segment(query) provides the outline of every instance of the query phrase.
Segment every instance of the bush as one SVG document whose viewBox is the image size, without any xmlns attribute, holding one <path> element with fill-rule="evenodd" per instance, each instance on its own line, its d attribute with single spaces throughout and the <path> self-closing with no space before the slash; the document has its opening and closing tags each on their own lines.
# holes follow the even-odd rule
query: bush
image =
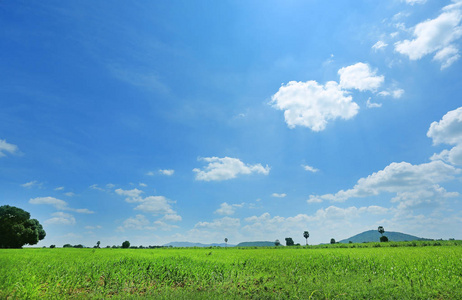
<svg viewBox="0 0 462 300">
<path fill-rule="evenodd" d="M 388 238 L 385 236 L 381 236 L 380 238 L 380 242 L 388 242 Z"/>
</svg>

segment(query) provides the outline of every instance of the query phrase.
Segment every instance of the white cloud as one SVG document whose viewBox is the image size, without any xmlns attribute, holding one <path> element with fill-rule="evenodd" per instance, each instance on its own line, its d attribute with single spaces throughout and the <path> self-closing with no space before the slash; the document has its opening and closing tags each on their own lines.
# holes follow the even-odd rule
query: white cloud
<svg viewBox="0 0 462 300">
<path fill-rule="evenodd" d="M 462 14 L 461 10 L 462 2 L 458 1 L 457 3 L 444 7 L 442 13 L 434 19 L 424 21 L 416 25 L 413 30 L 414 39 L 395 42 L 395 50 L 400 53 L 408 56 L 412 60 L 416 60 L 420 59 L 426 55 L 436 52 L 433 59 L 440 62 L 442 70 L 448 67 L 460 58 L 459 51 L 453 43 L 462 36 L 462 28 L 460 25 L 462 18 Z"/>
<path fill-rule="evenodd" d="M 196 180 L 207 181 L 216 181 L 227 180 L 232 179 L 237 177 L 237 175 L 244 174 L 258 173 L 261 174 L 268 175 L 270 170 L 268 166 L 264 167 L 260 164 L 251 165 L 249 164 L 245 164 L 240 160 L 236 158 L 224 157 L 225 158 L 211 157 L 207 157 L 203 158 L 198 159 L 208 163 L 208 165 L 201 170 L 197 168 L 193 169 L 196 174 Z"/>
<path fill-rule="evenodd" d="M 340 86 L 345 89 L 357 89 L 361 91 L 375 91 L 381 86 L 384 81 L 384 76 L 376 76 L 376 71 L 371 70 L 368 64 L 362 63 L 360 62 L 353 65 L 346 67 L 342 68 L 337 72 L 340 76 Z"/>
<path fill-rule="evenodd" d="M 391 95 L 392 97 L 396 99 L 401 98 L 405 91 L 402 89 L 394 89 L 396 90 L 386 91 L 382 91 L 378 93 L 377 94 L 377 95 L 386 97 Z"/>
<path fill-rule="evenodd" d="M 406 3 L 411 5 L 418 4 L 422 4 L 426 3 L 427 0 L 401 0 L 405 2 L 406 2 Z"/>
<path fill-rule="evenodd" d="M 206 229 L 211 230 L 222 231 L 226 232 L 238 230 L 240 227 L 240 219 L 236 218 L 226 217 L 224 217 L 220 219 L 216 219 L 212 222 L 199 222 L 193 227 L 196 229 Z"/>
<path fill-rule="evenodd" d="M 127 196 L 127 198 L 125 200 L 130 203 L 135 202 L 141 202 L 142 200 L 143 199 L 139 196 L 144 192 L 135 188 L 131 190 L 124 190 L 119 188 L 114 191 L 119 195 Z"/>
<path fill-rule="evenodd" d="M 160 174 L 168 176 L 172 176 L 174 174 L 174 170 L 172 169 L 160 169 L 159 172 Z"/>
<path fill-rule="evenodd" d="M 319 171 L 319 169 L 317 169 L 311 166 L 307 165 L 302 165 L 302 166 L 305 171 L 309 171 L 310 172 L 315 173 Z"/>
<path fill-rule="evenodd" d="M 372 47 L 372 49 L 374 49 L 376 51 L 380 49 L 384 48 L 388 46 L 388 44 L 380 40 L 381 41 L 376 42 Z"/>
<path fill-rule="evenodd" d="M 70 214 L 62 212 L 57 212 L 52 214 L 53 218 L 49 219 L 44 221 L 44 224 L 53 225 L 72 225 L 76 223 L 76 221 L 74 217 Z"/>
<path fill-rule="evenodd" d="M 73 211 L 79 213 L 89 214 L 93 214 L 94 212 L 88 209 L 77 209 L 69 207 L 67 202 L 64 201 L 53 197 L 36 197 L 38 198 L 33 198 L 29 200 L 29 203 L 34 204 L 42 204 L 51 205 L 55 207 L 56 209 L 60 210 Z"/>
<path fill-rule="evenodd" d="M 313 81 L 301 82 L 292 81 L 280 87 L 277 93 L 272 96 L 271 104 L 277 109 L 284 111 L 285 121 L 290 129 L 298 126 L 307 127 L 314 131 L 318 132 L 324 130 L 328 121 L 339 118 L 347 120 L 352 118 L 358 113 L 359 107 L 352 99 L 348 92 L 342 89 L 337 82 L 331 81 L 323 85 Z"/>
<path fill-rule="evenodd" d="M 58 187 L 53 190 L 57 191 L 61 191 L 64 190 L 64 187 L 60 186 L 62 187 Z"/>
<path fill-rule="evenodd" d="M 105 191 L 104 189 L 100 187 L 96 184 L 94 184 L 92 185 L 88 188 L 101 191 Z"/>
<path fill-rule="evenodd" d="M 150 221 L 143 215 L 139 214 L 133 218 L 129 218 L 124 221 L 123 225 L 123 229 L 137 230 L 152 229 L 154 229 L 149 226 L 150 225 Z"/>
<path fill-rule="evenodd" d="M 180 215 L 174 214 L 167 214 L 161 219 L 165 221 L 177 222 L 182 221 L 182 217 Z"/>
<path fill-rule="evenodd" d="M 442 144 L 455 145 L 451 150 L 444 150 L 438 154 L 434 154 L 431 159 L 434 160 L 441 160 L 458 165 L 462 165 L 462 106 L 457 109 L 447 112 L 439 122 L 433 122 L 430 127 L 427 133 L 428 137 L 432 138 L 434 145 Z"/>
<path fill-rule="evenodd" d="M 139 186 L 143 187 L 147 187 L 147 184 L 143 183 L 139 183 Z"/>
<path fill-rule="evenodd" d="M 5 152 L 7 152 L 11 154 L 18 154 L 19 152 L 19 150 L 17 146 L 13 144 L 7 143 L 6 140 L 1 140 L 0 138 L 0 157 L 2 157 L 6 156 Z"/>
<path fill-rule="evenodd" d="M 133 209 L 138 210 L 140 210 L 144 212 L 155 214 L 175 214 L 175 212 L 171 207 L 170 203 L 175 203 L 163 196 L 149 196 L 141 200 L 141 204 L 140 204 Z"/>
<path fill-rule="evenodd" d="M 270 196 L 277 198 L 283 198 L 287 196 L 285 193 L 280 193 L 282 194 L 276 193 L 274 193 Z"/>
<path fill-rule="evenodd" d="M 38 182 L 39 181 L 33 180 L 35 181 L 26 182 L 28 183 L 21 184 L 21 186 L 26 188 L 39 187 L 39 188 L 42 187 L 43 184 Z"/>
<path fill-rule="evenodd" d="M 372 99 L 369 97 L 366 103 L 367 108 L 378 108 L 382 107 L 382 103 L 374 103 L 370 101 Z"/>
<path fill-rule="evenodd" d="M 415 192 L 415 191 L 432 189 L 437 183 L 454 179 L 455 175 L 460 173 L 460 170 L 441 161 L 431 161 L 433 162 L 417 165 L 413 165 L 406 162 L 396 163 L 392 163 L 384 169 L 364 178 L 359 179 L 357 183 L 352 189 L 346 190 L 341 190 L 335 194 L 327 194 L 320 196 L 311 195 L 308 203 L 319 202 L 325 200 L 341 202 L 351 198 L 376 196 L 382 193 L 392 193 Z"/>
<path fill-rule="evenodd" d="M 75 193 L 71 192 L 67 192 L 63 194 L 66 196 L 71 197 L 75 196 Z"/>
<path fill-rule="evenodd" d="M 225 202 L 221 204 L 219 209 L 217 209 L 214 213 L 221 215 L 232 215 L 235 213 L 236 209 L 236 208 L 240 208 L 243 207 L 244 204 L 233 204 L 231 205 Z"/>
<path fill-rule="evenodd" d="M 63 210 L 67 209 L 68 204 L 64 201 L 56 198 L 50 197 L 38 197 L 29 200 L 29 203 L 34 204 L 45 204 L 54 206 L 56 209 Z"/>
</svg>

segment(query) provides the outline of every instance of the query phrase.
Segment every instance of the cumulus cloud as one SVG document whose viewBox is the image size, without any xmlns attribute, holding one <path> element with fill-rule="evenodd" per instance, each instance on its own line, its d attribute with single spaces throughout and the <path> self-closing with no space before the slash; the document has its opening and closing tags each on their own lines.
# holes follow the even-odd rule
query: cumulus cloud
<svg viewBox="0 0 462 300">
<path fill-rule="evenodd" d="M 161 219 L 165 221 L 177 222 L 182 221 L 182 217 L 176 214 L 167 214 Z"/>
<path fill-rule="evenodd" d="M 174 174 L 174 170 L 172 169 L 160 169 L 159 172 L 160 174 L 168 176 L 172 176 Z"/>
<path fill-rule="evenodd" d="M 245 174 L 260 173 L 258 174 L 268 175 L 270 170 L 268 166 L 264 167 L 260 164 L 256 164 L 252 165 L 243 163 L 242 161 L 236 158 L 224 157 L 225 158 L 211 157 L 206 157 L 204 158 L 199 158 L 199 160 L 204 161 L 209 164 L 202 169 L 203 170 L 196 168 L 192 171 L 196 173 L 196 180 L 207 181 L 216 181 L 227 180 L 235 178 L 241 174 Z"/>
<path fill-rule="evenodd" d="M 163 196 L 149 196 L 143 199 L 142 198 L 141 204 L 140 204 L 133 209 L 138 210 L 140 210 L 144 212 L 155 214 L 175 214 L 175 212 L 171 207 L 170 203 L 175 203 Z"/>
<path fill-rule="evenodd" d="M 231 205 L 225 202 L 221 204 L 219 209 L 217 209 L 214 213 L 221 215 L 232 215 L 235 213 L 236 209 L 236 208 L 240 208 L 243 207 L 244 204 L 231 204 Z"/>
<path fill-rule="evenodd" d="M 462 7 L 462 1 L 456 1 L 454 4 L 444 7 L 442 13 L 434 19 L 424 21 L 416 25 L 413 29 L 413 33 L 414 39 L 395 42 L 395 50 L 400 53 L 408 56 L 412 60 L 417 60 L 429 54 L 435 53 L 433 59 L 441 63 L 441 68 L 443 69 L 448 67 L 460 58 L 459 51 L 454 44 L 462 35 L 462 28 L 460 25 L 462 18 L 461 5 Z"/>
<path fill-rule="evenodd" d="M 341 190 L 335 194 L 327 194 L 319 196 L 311 195 L 308 201 L 310 203 L 320 202 L 324 200 L 342 202 L 350 198 L 367 197 L 379 195 L 381 193 L 398 193 L 413 192 L 421 190 L 430 190 L 434 189 L 437 183 L 454 179 L 455 175 L 460 173 L 460 170 L 441 161 L 431 161 L 433 162 L 416 165 L 405 162 L 397 163 L 392 163 L 382 170 L 372 174 L 365 178 L 360 178 L 352 189 L 345 190 Z"/>
<path fill-rule="evenodd" d="M 0 157 L 2 157 L 6 156 L 5 152 L 12 154 L 18 154 L 19 152 L 19 150 L 17 146 L 13 144 L 7 143 L 6 140 L 1 140 L 0 138 Z"/>
<path fill-rule="evenodd" d="M 51 218 L 47 220 L 44 221 L 44 224 L 51 225 L 73 225 L 77 222 L 76 221 L 73 215 L 67 213 L 61 212 L 57 212 L 52 214 L 53 218 Z"/>
<path fill-rule="evenodd" d="M 442 144 L 455 145 L 451 150 L 444 150 L 438 154 L 434 154 L 431 159 L 434 160 L 442 160 L 457 165 L 462 165 L 462 107 L 456 109 L 446 113 L 440 121 L 432 123 L 427 133 L 427 137 L 432 138 L 434 145 Z"/>
<path fill-rule="evenodd" d="M 285 121 L 290 129 L 298 126 L 307 127 L 314 131 L 318 132 L 325 129 L 328 121 L 340 118 L 346 120 L 353 118 L 358 113 L 359 107 L 356 103 L 352 101 L 352 96 L 348 95 L 348 92 L 342 89 L 337 82 L 332 81 L 328 82 L 324 85 L 320 84 L 315 81 L 299 82 L 295 81 L 292 81 L 280 87 L 277 93 L 272 96 L 271 104 L 277 109 L 284 111 Z"/>
<path fill-rule="evenodd" d="M 130 190 L 125 190 L 118 188 L 120 189 L 116 189 L 115 191 L 118 195 L 127 196 L 126 201 L 129 202 L 141 202 L 142 200 L 143 199 L 139 196 L 144 192 L 135 188 L 135 189 Z"/>
<path fill-rule="evenodd" d="M 342 68 L 337 72 L 340 76 L 340 86 L 345 89 L 356 89 L 362 91 L 375 91 L 381 86 L 384 81 L 384 75 L 376 76 L 376 71 L 371 70 L 370 65 L 360 62 L 353 65 L 346 67 Z"/>
</svg>

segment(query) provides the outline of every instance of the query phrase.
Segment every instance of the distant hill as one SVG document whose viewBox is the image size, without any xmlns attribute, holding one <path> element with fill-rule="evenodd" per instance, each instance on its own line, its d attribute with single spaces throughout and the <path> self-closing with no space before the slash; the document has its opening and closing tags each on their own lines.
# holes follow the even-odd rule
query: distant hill
<svg viewBox="0 0 462 300">
<path fill-rule="evenodd" d="M 252 242 L 243 242 L 239 243 L 236 247 L 268 247 L 275 246 L 275 244 L 274 242 L 264 241 L 254 241 Z"/>
<path fill-rule="evenodd" d="M 224 247 L 233 247 L 236 245 L 222 243 L 218 244 L 217 243 L 209 244 L 196 243 L 188 242 L 171 242 L 162 246 L 170 247 L 168 246 L 177 247 L 209 247 L 213 246 Z"/>
<path fill-rule="evenodd" d="M 376 230 L 369 230 L 346 239 L 338 241 L 340 243 L 349 243 L 349 241 L 354 243 L 373 242 L 379 242 L 381 234 Z M 431 239 L 422 238 L 415 236 L 398 232 L 393 232 L 385 232 L 384 234 L 388 239 L 390 241 L 408 241 L 427 240 Z"/>
</svg>

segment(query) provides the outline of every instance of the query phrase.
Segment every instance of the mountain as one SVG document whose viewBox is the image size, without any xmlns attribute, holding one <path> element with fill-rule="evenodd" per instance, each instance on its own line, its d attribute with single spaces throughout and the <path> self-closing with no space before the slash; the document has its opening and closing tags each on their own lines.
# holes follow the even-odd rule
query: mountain
<svg viewBox="0 0 462 300">
<path fill-rule="evenodd" d="M 221 247 L 233 247 L 236 245 L 222 243 L 218 244 L 217 243 L 209 244 L 196 243 L 188 242 L 171 242 L 162 246 L 169 247 L 169 246 L 176 247 L 212 247 L 216 246 Z"/>
<path fill-rule="evenodd" d="M 270 247 L 275 246 L 275 244 L 274 242 L 264 241 L 254 241 L 252 242 L 243 242 L 239 243 L 236 247 Z"/>
<path fill-rule="evenodd" d="M 339 243 L 349 243 L 349 241 L 354 243 L 373 242 L 379 242 L 381 234 L 376 230 L 369 230 L 346 239 L 340 240 Z M 431 239 L 422 238 L 415 236 L 398 232 L 393 232 L 385 232 L 384 234 L 388 239 L 390 241 L 408 241 L 427 240 Z"/>
</svg>

